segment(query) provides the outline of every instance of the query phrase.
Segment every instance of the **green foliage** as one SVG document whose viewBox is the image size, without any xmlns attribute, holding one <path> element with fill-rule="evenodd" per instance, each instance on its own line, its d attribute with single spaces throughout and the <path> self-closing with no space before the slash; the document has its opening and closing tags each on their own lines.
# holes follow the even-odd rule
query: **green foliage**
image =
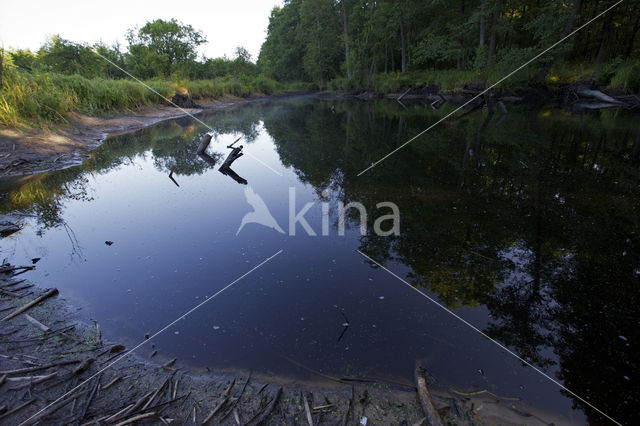
<svg viewBox="0 0 640 426">
<path fill-rule="evenodd" d="M 132 29 L 128 31 L 127 38 L 129 45 L 130 59 L 134 72 L 147 77 L 152 70 L 158 75 L 168 76 L 177 71 L 179 65 L 195 60 L 197 55 L 196 48 L 207 41 L 200 31 L 195 30 L 192 26 L 183 24 L 174 19 L 167 21 L 158 19 L 146 24 L 136 32 Z"/>
<path fill-rule="evenodd" d="M 42 64 L 42 68 L 48 71 L 66 74 L 78 74 L 88 78 L 96 77 L 102 75 L 105 69 L 105 65 L 104 60 L 94 54 L 90 47 L 84 44 L 75 43 L 64 39 L 57 35 L 55 35 L 38 51 L 38 61 Z"/>
<path fill-rule="evenodd" d="M 640 60 L 629 60 L 619 65 L 615 73 L 611 78 L 610 83 L 611 87 L 619 88 L 625 90 L 631 90 L 636 91 L 640 89 Z"/>
<path fill-rule="evenodd" d="M 19 49 L 9 52 L 8 56 L 11 58 L 12 62 L 17 68 L 28 71 L 31 71 L 35 68 L 37 59 L 36 55 L 28 49 Z"/>
</svg>

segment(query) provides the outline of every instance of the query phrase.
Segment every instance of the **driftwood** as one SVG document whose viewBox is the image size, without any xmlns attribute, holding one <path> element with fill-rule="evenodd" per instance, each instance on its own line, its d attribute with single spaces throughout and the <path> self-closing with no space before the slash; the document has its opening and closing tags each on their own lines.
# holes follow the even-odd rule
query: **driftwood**
<svg viewBox="0 0 640 426">
<path fill-rule="evenodd" d="M 307 421 L 309 425 L 309 426 L 313 426 L 313 422 L 309 406 L 306 396 L 302 393 L 301 392 L 301 396 L 303 400 L 306 416 Z"/>
<path fill-rule="evenodd" d="M 154 417 L 156 414 L 155 412 L 151 412 L 132 417 L 124 421 L 117 424 L 116 426 L 122 426 L 133 423 L 137 421 L 145 419 L 150 417 Z"/>
<path fill-rule="evenodd" d="M 22 307 L 17 309 L 11 313 L 0 320 L 1 321 L 6 321 L 15 317 L 28 310 L 34 306 L 45 300 L 50 297 L 57 295 L 59 293 L 57 289 L 55 288 L 49 290 L 45 293 Z"/>
<path fill-rule="evenodd" d="M 220 402 L 204 420 L 201 425 L 206 425 L 214 416 L 224 405 L 228 400 L 231 390 L 235 384 L 236 379 L 234 378 L 228 387 L 225 391 L 223 395 L 223 399 Z M 195 416 L 194 414 L 194 418 L 195 420 Z"/>
<path fill-rule="evenodd" d="M 600 91 L 583 88 L 579 88 L 575 91 L 579 96 L 593 98 L 599 100 L 603 102 L 612 104 L 625 105 L 625 103 L 614 98 Z"/>
<path fill-rule="evenodd" d="M 84 408 L 80 417 L 80 420 L 84 419 L 86 415 L 88 409 L 91 404 L 96 393 L 98 389 L 100 380 L 102 376 L 99 376 L 95 379 L 96 381 L 92 390 L 88 398 Z"/>
<path fill-rule="evenodd" d="M 248 378 L 242 388 L 238 396 L 228 411 L 224 415 L 221 419 L 222 420 L 223 420 L 234 410 L 241 399 L 245 391 L 247 386 L 251 379 L 252 373 L 251 371 Z"/>
<path fill-rule="evenodd" d="M 30 426 L 40 422 L 43 418 L 52 414 L 73 401 L 77 398 L 85 395 L 89 391 L 84 391 L 77 395 L 73 398 L 69 398 L 64 400 L 59 401 L 48 408 L 44 411 L 39 414 L 34 416 L 20 424 L 22 425 L 26 425 Z"/>
<path fill-rule="evenodd" d="M 73 374 L 76 375 L 81 373 L 88 369 L 90 366 L 95 360 L 94 358 L 88 358 L 73 370 Z"/>
<path fill-rule="evenodd" d="M 11 390 L 19 390 L 37 384 L 44 382 L 53 378 L 57 377 L 58 373 L 59 372 L 55 372 L 48 375 L 40 376 L 36 376 L 21 378 L 11 378 L 8 380 L 23 379 L 29 379 L 30 381 L 22 384 L 18 386 L 12 387 Z"/>
<path fill-rule="evenodd" d="M 57 362 L 45 365 L 23 368 L 19 369 L 11 370 L 0 371 L 0 374 L 6 374 L 10 375 L 17 374 L 24 374 L 56 367 L 68 365 L 80 362 L 76 360 L 65 361 Z"/>
<path fill-rule="evenodd" d="M 280 387 L 277 391 L 274 397 L 270 403 L 260 416 L 255 420 L 255 425 L 260 425 L 266 422 L 267 419 L 271 413 L 275 408 L 280 397 L 282 392 L 282 387 Z"/>
<path fill-rule="evenodd" d="M 25 313 L 25 319 L 40 329 L 41 331 L 46 332 L 50 332 L 51 330 L 49 327 L 41 323 L 29 315 Z"/>
<path fill-rule="evenodd" d="M 421 366 L 417 366 L 415 372 L 416 385 L 418 390 L 418 395 L 420 403 L 427 418 L 428 425 L 436 426 L 443 426 L 441 419 L 434 405 L 429 391 L 427 387 L 427 383 L 424 370 Z"/>
<path fill-rule="evenodd" d="M 0 420 L 1 420 L 14 414 L 36 401 L 38 399 L 33 399 L 29 400 L 15 408 L 11 410 L 4 413 L 5 414 L 0 415 Z"/>
</svg>

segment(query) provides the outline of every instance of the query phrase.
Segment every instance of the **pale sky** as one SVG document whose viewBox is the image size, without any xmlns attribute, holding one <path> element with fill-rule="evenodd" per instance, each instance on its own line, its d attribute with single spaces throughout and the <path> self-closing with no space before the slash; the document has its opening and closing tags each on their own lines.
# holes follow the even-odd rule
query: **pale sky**
<svg viewBox="0 0 640 426">
<path fill-rule="evenodd" d="M 29 48 L 36 51 L 50 35 L 59 34 L 63 38 L 78 42 L 94 43 L 101 40 L 110 45 L 117 40 L 126 48 L 125 32 L 133 26 L 141 27 L 149 20 L 174 18 L 203 32 L 209 42 L 199 48 L 200 52 L 208 57 L 233 56 L 236 46 L 241 45 L 247 48 L 255 62 L 265 37 L 270 13 L 273 7 L 282 4 L 282 0 L 204 0 L 189 1 L 172 0 L 139 1 L 133 0 L 107 0 L 102 2 L 61 0 L 5 0 L 0 10 L 0 46 L 6 48 Z"/>
</svg>

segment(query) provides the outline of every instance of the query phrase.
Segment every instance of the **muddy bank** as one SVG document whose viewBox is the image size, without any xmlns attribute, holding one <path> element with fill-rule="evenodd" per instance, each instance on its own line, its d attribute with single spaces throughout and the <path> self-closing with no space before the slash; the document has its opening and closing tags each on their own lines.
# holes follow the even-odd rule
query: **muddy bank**
<svg viewBox="0 0 640 426">
<path fill-rule="evenodd" d="M 173 106 L 155 105 L 132 112 L 111 117 L 94 117 L 73 112 L 67 118 L 67 123 L 46 128 L 18 129 L 0 126 L 0 177 L 27 175 L 40 172 L 61 169 L 81 163 L 86 153 L 96 148 L 109 136 L 129 133 L 153 125 L 162 121 L 181 117 L 190 114 L 195 115 L 205 110 L 226 108 L 242 103 L 269 99 L 263 96 L 246 99 L 231 97 L 220 99 L 197 99 L 197 108 L 184 108 L 184 111 Z"/>
<path fill-rule="evenodd" d="M 137 419 L 143 423 L 216 424 L 425 424 L 425 416 L 418 399 L 416 389 L 409 385 L 404 386 L 370 378 L 332 378 L 317 372 L 318 381 L 301 382 L 281 377 L 263 376 L 246 371 L 193 373 L 184 362 L 159 355 L 152 338 L 141 337 L 141 346 L 131 353 L 112 337 L 101 334 L 99 323 L 88 323 L 58 292 L 39 288 L 27 278 L 29 271 L 38 265 L 16 267 L 4 263 L 0 268 L 0 409 L 0 424 L 126 424 Z M 548 415 L 535 414 L 519 399 L 495 395 L 485 389 L 468 393 L 432 385 L 435 379 L 427 375 L 435 409 L 445 424 L 549 423 L 557 420 Z M 30 308 L 8 319 L 20 309 L 40 299 Z"/>
</svg>

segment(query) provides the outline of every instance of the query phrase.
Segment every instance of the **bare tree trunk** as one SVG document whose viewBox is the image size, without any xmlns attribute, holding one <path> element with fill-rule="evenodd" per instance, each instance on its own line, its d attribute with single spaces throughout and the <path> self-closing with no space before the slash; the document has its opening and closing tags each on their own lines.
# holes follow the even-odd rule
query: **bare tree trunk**
<svg viewBox="0 0 640 426">
<path fill-rule="evenodd" d="M 403 13 L 401 9 L 400 11 L 400 25 L 401 47 L 401 72 L 404 73 L 406 72 L 406 67 L 407 63 L 406 58 L 406 42 L 405 35 L 403 17 Z"/>
<path fill-rule="evenodd" d="M 486 8 L 486 0 L 482 0 L 481 5 L 481 9 L 479 27 L 479 47 L 484 47 L 485 43 L 485 30 L 486 18 L 485 14 Z"/>
<path fill-rule="evenodd" d="M 464 31 L 460 30 L 459 43 L 460 50 L 457 63 L 457 70 L 461 70 L 465 68 L 464 47 Z M 464 24 L 465 0 L 460 0 L 460 16 L 461 24 Z"/>
<path fill-rule="evenodd" d="M 391 50 L 391 68 L 392 72 L 395 72 L 396 70 L 395 57 L 395 53 L 393 47 Z"/>
<path fill-rule="evenodd" d="M 385 75 L 388 71 L 388 43 L 389 42 L 385 41 L 385 65 L 384 69 Z"/>
<path fill-rule="evenodd" d="M 348 81 L 352 79 L 352 75 L 350 65 L 349 48 L 348 25 L 346 8 L 345 4 L 347 0 L 342 0 L 343 24 L 344 37 L 345 53 L 345 61 Z"/>
<path fill-rule="evenodd" d="M 318 62 L 320 75 L 320 86 L 322 89 L 323 85 L 323 69 L 322 65 L 321 44 L 320 36 L 321 32 L 321 27 L 320 23 L 319 16 L 316 11 L 317 38 L 317 48 L 318 56 L 319 64 Z"/>
<path fill-rule="evenodd" d="M 572 11 L 568 19 L 560 39 L 564 38 L 572 31 L 577 17 L 580 12 L 582 4 L 582 0 L 574 0 Z M 537 79 L 539 83 L 544 83 L 546 77 L 550 70 L 551 66 L 551 62 L 547 62 L 540 71 L 538 75 Z"/>
<path fill-rule="evenodd" d="M 487 62 L 487 66 L 490 70 L 494 64 L 494 59 L 496 47 L 497 31 L 499 20 L 500 13 L 503 6 L 504 0 L 497 0 L 496 7 L 492 15 L 492 24 L 490 36 L 489 47 Z"/>
</svg>

